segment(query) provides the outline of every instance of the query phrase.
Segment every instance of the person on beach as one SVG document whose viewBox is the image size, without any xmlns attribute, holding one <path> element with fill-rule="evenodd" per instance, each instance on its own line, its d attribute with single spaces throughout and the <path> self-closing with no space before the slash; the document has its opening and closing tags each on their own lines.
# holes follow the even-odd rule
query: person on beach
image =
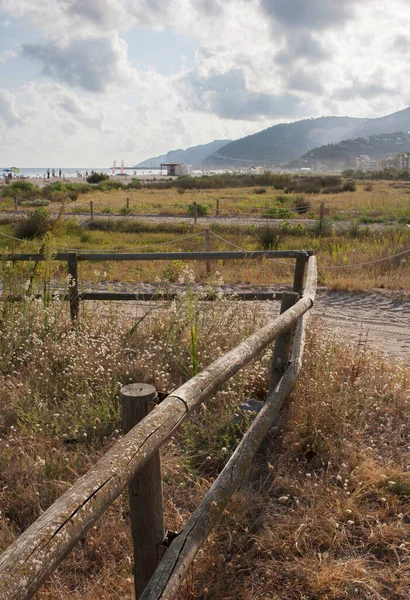
<svg viewBox="0 0 410 600">
<path fill-rule="evenodd" d="M 52 172 L 52 176 L 54 179 L 55 175 L 55 170 L 53 167 Z"/>
<path fill-rule="evenodd" d="M 59 169 L 59 178 L 63 177 L 62 176 L 62 171 L 63 170 Z"/>
<path fill-rule="evenodd" d="M 51 170 L 47 169 L 47 179 L 50 179 L 50 171 Z"/>
</svg>

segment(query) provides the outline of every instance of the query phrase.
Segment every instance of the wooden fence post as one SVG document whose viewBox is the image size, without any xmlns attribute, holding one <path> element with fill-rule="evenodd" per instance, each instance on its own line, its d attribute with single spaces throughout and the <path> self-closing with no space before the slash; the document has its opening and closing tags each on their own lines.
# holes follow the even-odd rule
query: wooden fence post
<svg viewBox="0 0 410 600">
<path fill-rule="evenodd" d="M 69 285 L 69 293 L 70 315 L 72 321 L 77 321 L 79 314 L 79 308 L 80 302 L 78 282 L 78 261 L 76 253 L 68 253 L 68 271 L 71 278 Z"/>
<path fill-rule="evenodd" d="M 14 196 L 14 208 L 16 212 L 18 209 L 18 203 L 17 196 Z"/>
<path fill-rule="evenodd" d="M 94 217 L 94 209 L 93 202 L 94 201 L 90 200 L 90 218 L 93 219 Z"/>
<path fill-rule="evenodd" d="M 164 526 L 162 484 L 160 454 L 157 450 L 146 464 L 129 483 L 129 496 L 132 534 L 134 546 L 134 562 L 135 594 L 138 599 L 158 565 L 158 559 L 159 545 L 163 543 L 165 535 Z M 122 425 L 124 433 L 128 432 L 152 410 L 157 402 L 157 392 L 153 386 L 146 384 L 130 384 L 121 388 L 120 395 L 122 406 Z"/>
<path fill-rule="evenodd" d="M 194 224 L 195 229 L 197 226 L 197 217 L 198 215 L 197 204 L 195 200 L 193 204 L 194 206 Z"/>
<path fill-rule="evenodd" d="M 297 294 L 302 294 L 303 290 L 305 269 L 307 262 L 309 256 L 301 254 L 297 256 L 295 266 L 293 287 L 293 291 L 299 293 Z"/>
<path fill-rule="evenodd" d="M 216 201 L 216 216 L 219 216 L 220 202 L 219 198 L 217 198 Z"/>
<path fill-rule="evenodd" d="M 324 229 L 323 228 L 324 214 L 324 202 L 321 202 L 320 207 L 320 230 Z"/>
<path fill-rule="evenodd" d="M 211 252 L 211 242 L 210 229 L 206 228 L 204 233 L 205 235 L 205 252 Z M 210 275 L 212 271 L 212 264 L 210 260 L 206 260 L 206 275 Z"/>
<path fill-rule="evenodd" d="M 278 336 L 275 342 L 269 380 L 268 393 L 271 393 L 276 387 L 287 368 L 289 359 L 293 332 L 295 327 L 293 326 Z M 299 299 L 299 294 L 295 292 L 283 292 L 280 311 L 280 314 L 282 314 L 296 303 Z"/>
<path fill-rule="evenodd" d="M 126 207 L 128 211 L 130 207 L 130 200 L 128 196 L 126 199 Z"/>
</svg>

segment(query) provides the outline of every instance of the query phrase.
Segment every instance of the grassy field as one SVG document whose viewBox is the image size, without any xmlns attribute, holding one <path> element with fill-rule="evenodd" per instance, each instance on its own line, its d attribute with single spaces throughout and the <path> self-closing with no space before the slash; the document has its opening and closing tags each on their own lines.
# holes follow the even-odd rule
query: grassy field
<svg viewBox="0 0 410 600">
<path fill-rule="evenodd" d="M 354 348 L 345 347 L 336 332 L 329 337 L 317 320 L 310 329 L 303 371 L 291 397 L 280 436 L 272 435 L 264 444 L 242 489 L 234 496 L 223 517 L 196 559 L 178 598 L 185 599 L 255 600 L 263 598 L 339 600 L 345 598 L 389 600 L 408 599 L 410 587 L 410 397 L 408 368 Z M 253 331 L 263 322 L 255 304 L 218 300 L 203 307 L 191 293 L 181 295 L 168 311 L 122 315 L 111 308 L 99 319 L 92 308 L 85 312 L 78 327 L 71 328 L 66 309 L 58 300 L 46 304 L 26 298 L 22 303 L 3 302 L 1 315 L 0 370 L 0 550 L 4 549 L 120 437 L 119 386 L 136 381 L 152 382 L 160 391 L 170 391 Z M 237 375 L 170 440 L 162 451 L 167 529 L 179 530 L 217 476 L 243 433 L 242 427 L 230 421 L 240 402 L 251 397 L 264 399 L 270 352 L 264 352 L 254 363 Z M 127 495 L 118 500 L 62 564 L 37 596 L 40 600 L 108 600 L 133 598 L 132 553 Z M 3 276 L 15 277 L 6 264 Z"/>
<path fill-rule="evenodd" d="M 208 190 L 185 190 L 181 194 L 174 188 L 161 190 L 145 188 L 136 190 L 130 189 L 125 190 L 95 191 L 85 194 L 73 194 L 79 198 L 67 205 L 67 211 L 77 213 L 89 213 L 91 199 L 94 205 L 94 212 L 106 214 L 125 212 L 128 198 L 131 214 L 149 214 L 183 216 L 188 214 L 193 202 L 197 202 L 209 215 L 215 215 L 217 199 L 219 202 L 219 214 L 225 216 L 255 216 L 280 210 L 302 219 L 308 217 L 315 218 L 319 215 L 320 205 L 323 201 L 330 217 L 340 220 L 356 218 L 364 222 L 381 222 L 393 219 L 400 219 L 410 221 L 410 183 L 386 181 L 356 181 L 356 190 L 339 193 L 323 193 L 309 194 L 293 192 L 288 194 L 268 186 L 257 188 L 227 188 Z M 311 205 L 306 215 L 295 215 L 295 201 L 301 197 Z M 0 210 L 12 211 L 14 207 L 13 197 L 0 198 Z M 50 209 L 59 210 L 60 202 L 51 202 Z M 30 205 L 23 208 L 30 209 Z"/>
<path fill-rule="evenodd" d="M 211 235 L 212 250 L 233 250 L 237 247 L 247 250 L 274 249 L 312 249 L 318 257 L 319 271 L 319 283 L 331 289 L 362 290 L 384 289 L 408 293 L 410 289 L 410 259 L 408 254 L 384 262 L 356 267 L 350 265 L 370 262 L 402 252 L 410 248 L 410 228 L 403 224 L 372 228 L 352 223 L 346 231 L 335 230 L 330 220 L 325 222 L 323 227 L 307 228 L 300 224 L 293 225 L 284 219 L 279 227 L 272 226 L 268 219 L 262 227 L 213 224 L 211 230 L 227 241 Z M 132 219 L 110 218 L 104 221 L 96 219 L 88 224 L 79 224 L 73 219 L 53 226 L 54 230 L 47 243 L 50 252 L 64 249 L 112 251 L 123 249 L 133 252 L 205 251 L 204 235 L 182 239 L 204 230 L 202 226 L 195 230 L 192 224 L 176 223 L 156 225 L 143 223 Z M 86 282 L 110 281 L 115 282 L 151 282 L 165 279 L 177 280 L 183 265 L 177 262 L 112 262 L 101 263 L 80 263 L 80 280 Z M 293 261 L 250 260 L 246 261 L 220 261 L 213 266 L 227 283 L 271 284 L 290 282 L 293 269 Z M 20 242 L 0 235 L 0 247 L 4 251 L 38 251 L 42 242 Z M 193 262 L 196 278 L 203 281 L 206 277 L 205 264 Z M 0 225 L 0 232 L 9 236 L 15 235 L 15 222 Z M 55 263 L 55 276 L 64 275 L 66 266 Z"/>
</svg>

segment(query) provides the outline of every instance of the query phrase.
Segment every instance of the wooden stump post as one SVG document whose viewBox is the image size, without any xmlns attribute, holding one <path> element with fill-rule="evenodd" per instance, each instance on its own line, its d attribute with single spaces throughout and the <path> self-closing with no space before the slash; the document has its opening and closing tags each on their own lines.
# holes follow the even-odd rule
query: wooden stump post
<svg viewBox="0 0 410 600">
<path fill-rule="evenodd" d="M 158 450 L 146 464 L 129 483 L 129 496 L 132 534 L 134 546 L 134 562 L 135 594 L 138 599 L 158 565 L 158 548 L 163 542 L 165 536 L 164 525 L 162 485 L 160 455 Z M 122 406 L 122 425 L 124 433 L 128 432 L 154 408 L 158 398 L 155 388 L 147 384 L 130 384 L 121 388 L 120 395 Z"/>
<path fill-rule="evenodd" d="M 308 257 L 309 256 L 301 254 L 297 256 L 296 261 L 294 274 L 293 291 L 301 295 L 303 291 L 304 279 L 305 268 L 307 263 Z"/>
<path fill-rule="evenodd" d="M 14 196 L 14 208 L 16 212 L 18 209 L 18 203 L 17 196 Z"/>
<path fill-rule="evenodd" d="M 130 200 L 128 196 L 126 199 L 126 207 L 128 211 L 130 207 Z"/>
<path fill-rule="evenodd" d="M 274 390 L 284 373 L 288 365 L 293 333 L 295 326 L 293 326 L 286 331 L 279 335 L 276 339 L 273 354 L 269 380 L 268 394 L 269 393 Z M 299 299 L 299 294 L 295 292 L 284 292 L 282 296 L 280 314 L 282 314 L 296 303 Z"/>
<path fill-rule="evenodd" d="M 205 233 L 205 252 L 211 252 L 211 239 L 210 230 L 207 228 L 204 233 Z M 212 263 L 210 260 L 206 260 L 206 275 L 210 275 L 212 271 Z"/>
<path fill-rule="evenodd" d="M 70 315 L 73 322 L 77 320 L 79 315 L 79 310 L 80 302 L 78 280 L 78 261 L 76 253 L 68 253 L 68 271 L 71 278 L 69 285 L 69 293 Z"/>
<path fill-rule="evenodd" d="M 216 216 L 219 216 L 220 205 L 220 201 L 218 197 L 216 200 Z"/>
<path fill-rule="evenodd" d="M 90 200 L 90 218 L 93 219 L 94 217 L 94 209 L 93 202 L 94 201 Z"/>
</svg>

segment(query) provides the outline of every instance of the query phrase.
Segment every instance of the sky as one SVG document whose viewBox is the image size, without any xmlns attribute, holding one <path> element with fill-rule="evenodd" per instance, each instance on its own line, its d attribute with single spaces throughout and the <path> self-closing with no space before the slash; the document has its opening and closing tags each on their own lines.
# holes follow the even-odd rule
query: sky
<svg viewBox="0 0 410 600">
<path fill-rule="evenodd" d="M 366 117 L 378 117 L 410 106 L 410 12 L 406 0 L 49 0 L 0 0 L 0 165 L 24 167 L 109 167 L 115 159 L 131 166 L 149 157 L 218 139 L 237 139 L 278 123 L 328 115 Z"/>
</svg>

